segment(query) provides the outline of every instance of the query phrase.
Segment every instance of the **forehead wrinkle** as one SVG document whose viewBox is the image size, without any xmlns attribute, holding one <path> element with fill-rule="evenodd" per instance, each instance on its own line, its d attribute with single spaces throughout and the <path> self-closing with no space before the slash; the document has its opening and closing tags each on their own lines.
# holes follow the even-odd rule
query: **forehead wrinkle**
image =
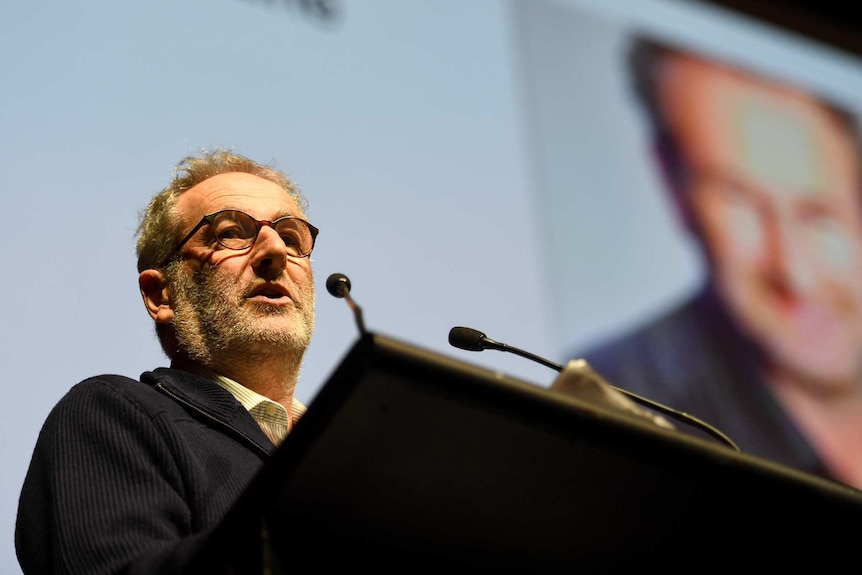
<svg viewBox="0 0 862 575">
<path fill-rule="evenodd" d="M 208 207 L 206 214 L 224 210 L 238 210 L 258 219 L 265 219 L 254 213 L 258 208 L 251 207 L 256 203 L 269 200 L 268 192 L 265 188 L 241 189 L 222 187 L 207 192 L 201 202 Z M 286 215 L 304 215 L 288 192 L 280 188 L 283 193 L 283 197 L 278 199 L 278 205 L 275 209 L 273 219 Z M 249 202 L 242 202 L 243 197 L 248 198 Z M 260 195 L 254 192 L 261 192 Z"/>
</svg>

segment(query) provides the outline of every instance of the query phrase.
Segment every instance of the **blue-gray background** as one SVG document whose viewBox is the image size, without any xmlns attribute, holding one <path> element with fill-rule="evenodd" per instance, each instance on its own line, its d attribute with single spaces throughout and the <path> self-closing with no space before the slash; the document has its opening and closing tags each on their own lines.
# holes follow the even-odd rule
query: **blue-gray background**
<svg viewBox="0 0 862 575">
<path fill-rule="evenodd" d="M 200 147 L 223 144 L 262 161 L 272 160 L 299 182 L 310 201 L 309 217 L 322 231 L 313 259 L 318 287 L 318 324 L 297 394 L 308 403 L 355 339 L 355 324 L 346 303 L 329 297 L 322 284 L 331 272 L 348 273 L 370 329 L 547 386 L 555 373 L 523 359 L 494 352 L 471 354 L 448 347 L 447 332 L 454 325 L 476 326 L 491 337 L 563 362 L 567 348 L 633 320 L 651 306 L 679 296 L 697 279 L 698 265 L 676 234 L 641 156 L 637 121 L 626 108 L 613 71 L 618 43 L 631 25 L 764 55 L 766 64 L 790 71 L 802 68 L 843 95 L 862 94 L 859 69 L 849 56 L 819 64 L 832 51 L 729 18 L 717 11 L 692 12 L 690 3 L 666 0 L 411 0 L 156 0 L 140 2 L 34 0 L 0 4 L 0 184 L 6 244 L 0 247 L 0 293 L 6 309 L 0 327 L 0 573 L 19 573 L 12 543 L 18 494 L 41 423 L 54 403 L 78 380 L 106 371 L 133 376 L 165 363 L 137 291 L 133 237 L 139 211 L 168 180 L 174 163 Z M 542 89 L 542 78 L 570 79 L 568 100 Z M 560 8 L 571 28 L 542 32 Z M 573 51 L 548 50 L 551 34 L 564 34 Z M 669 254 L 660 271 L 644 263 L 652 252 Z M 564 194 L 559 175 L 568 170 Z"/>
</svg>

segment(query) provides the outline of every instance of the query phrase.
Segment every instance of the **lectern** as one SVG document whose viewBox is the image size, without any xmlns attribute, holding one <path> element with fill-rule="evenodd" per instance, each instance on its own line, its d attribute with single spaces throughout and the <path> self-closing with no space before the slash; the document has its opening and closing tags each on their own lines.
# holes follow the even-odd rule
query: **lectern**
<svg viewBox="0 0 862 575">
<path fill-rule="evenodd" d="M 212 544 L 200 553 L 202 573 L 324 573 L 344 569 L 402 573 L 462 571 L 544 573 L 615 573 L 639 570 L 689 572 L 769 568 L 771 573 L 815 562 L 819 569 L 856 564 L 862 513 L 862 494 L 856 490 L 734 451 L 726 446 L 654 426 L 614 411 L 382 335 L 370 333 L 359 338 L 310 404 L 309 410 L 224 521 Z"/>
</svg>

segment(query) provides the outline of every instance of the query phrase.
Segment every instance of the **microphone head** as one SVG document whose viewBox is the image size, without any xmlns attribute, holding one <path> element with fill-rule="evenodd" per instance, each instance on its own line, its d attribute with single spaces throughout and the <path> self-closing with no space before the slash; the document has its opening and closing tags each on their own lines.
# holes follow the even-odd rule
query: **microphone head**
<svg viewBox="0 0 862 575">
<path fill-rule="evenodd" d="M 482 351 L 485 349 L 484 342 L 486 338 L 484 333 L 474 329 L 466 327 L 454 327 L 450 330 L 448 338 L 450 345 L 462 349 L 470 351 Z"/>
<path fill-rule="evenodd" d="M 351 282 L 347 276 L 341 273 L 333 273 L 326 279 L 326 287 L 328 292 L 333 296 L 339 298 L 345 297 L 351 288 Z"/>
</svg>

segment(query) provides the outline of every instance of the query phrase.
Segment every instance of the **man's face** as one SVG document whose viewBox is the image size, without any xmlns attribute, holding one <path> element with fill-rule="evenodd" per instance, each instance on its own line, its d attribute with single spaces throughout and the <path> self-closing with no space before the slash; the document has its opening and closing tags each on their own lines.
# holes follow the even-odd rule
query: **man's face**
<svg viewBox="0 0 862 575">
<path fill-rule="evenodd" d="M 806 95 L 756 82 L 751 78 L 720 71 L 692 61 L 679 61 L 668 70 L 663 103 L 673 107 L 673 128 L 691 169 L 690 187 L 686 192 L 697 227 L 701 230 L 717 288 L 741 327 L 760 344 L 775 369 L 824 384 L 843 385 L 862 376 L 862 228 L 858 166 L 851 134 Z"/>
<path fill-rule="evenodd" d="M 184 247 L 185 261 L 171 285 L 174 309 L 174 328 L 179 346 L 198 362 L 212 366 L 237 359 L 261 359 L 276 353 L 302 355 L 310 342 L 314 323 L 314 287 L 309 258 L 288 257 L 283 239 L 270 227 L 264 225 L 251 249 L 239 251 L 225 249 L 215 241 L 208 226 L 204 226 Z M 228 173 L 212 177 L 184 193 L 176 203 L 186 228 L 191 229 L 204 215 L 228 208 L 240 210 L 259 220 L 273 220 L 286 215 L 303 215 L 291 197 L 279 185 L 246 173 Z"/>
</svg>

